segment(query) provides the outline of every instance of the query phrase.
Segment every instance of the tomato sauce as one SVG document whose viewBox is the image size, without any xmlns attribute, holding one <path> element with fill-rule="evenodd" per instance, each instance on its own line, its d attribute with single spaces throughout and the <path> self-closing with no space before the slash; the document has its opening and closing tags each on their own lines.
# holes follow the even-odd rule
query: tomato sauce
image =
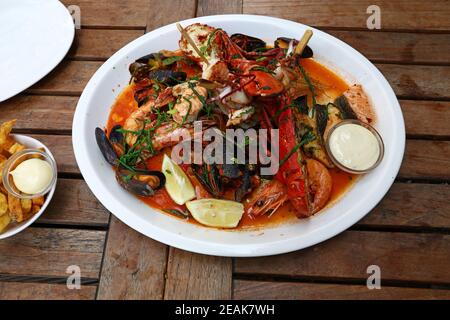
<svg viewBox="0 0 450 320">
<path fill-rule="evenodd" d="M 311 59 L 302 59 L 301 64 L 311 79 L 321 83 L 326 87 L 326 99 L 333 99 L 341 94 L 349 88 L 348 84 L 336 74 L 319 63 Z M 261 227 L 273 226 L 283 223 L 297 220 L 294 210 L 288 202 L 270 216 L 266 215 L 254 217 L 245 213 L 237 229 L 253 229 Z M 134 98 L 135 89 L 134 85 L 128 85 L 118 97 L 111 109 L 106 128 L 108 133 L 114 125 L 123 125 L 125 121 L 132 112 L 138 109 L 138 105 Z M 357 176 L 352 174 L 347 173 L 337 168 L 329 169 L 333 181 L 332 192 L 327 206 L 330 206 L 338 200 L 357 180 Z M 187 211 L 186 206 L 177 204 L 171 199 L 164 187 L 163 188 L 155 192 L 155 195 L 151 197 L 137 197 L 142 201 L 153 208 L 170 215 L 171 214 L 161 210 L 165 209 L 176 209 L 182 211 Z M 161 170 L 163 155 L 165 153 L 170 154 L 170 149 L 164 151 L 148 160 L 147 164 L 148 170 Z M 233 199 L 232 190 L 223 196 L 226 199 Z M 185 219 L 193 224 L 199 224 L 192 218 Z"/>
</svg>

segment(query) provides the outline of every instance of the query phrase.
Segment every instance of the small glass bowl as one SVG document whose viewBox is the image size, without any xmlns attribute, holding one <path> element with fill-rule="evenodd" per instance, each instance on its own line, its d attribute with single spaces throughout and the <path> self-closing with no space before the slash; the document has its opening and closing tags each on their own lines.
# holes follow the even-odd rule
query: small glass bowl
<svg viewBox="0 0 450 320">
<path fill-rule="evenodd" d="M 363 174 L 368 172 L 376 168 L 381 162 L 384 156 L 384 144 L 380 134 L 379 134 L 377 130 L 370 125 L 354 119 L 347 119 L 338 123 L 331 128 L 325 138 L 325 147 L 329 157 L 336 166 L 342 170 L 350 173 L 357 174 Z M 357 170 L 347 167 L 341 163 L 333 156 L 329 143 L 330 138 L 335 129 L 341 126 L 348 124 L 356 124 L 362 126 L 367 129 L 375 136 L 379 146 L 379 154 L 378 158 L 374 164 L 370 167 L 364 170 Z"/>
<path fill-rule="evenodd" d="M 49 192 L 52 188 L 56 182 L 57 178 L 57 168 L 55 160 L 50 155 L 45 152 L 38 149 L 25 149 L 14 154 L 5 162 L 2 174 L 2 178 L 3 184 L 6 190 L 14 196 L 18 198 L 25 199 L 30 199 L 42 196 Z M 21 162 L 32 158 L 38 158 L 45 161 L 49 163 L 52 169 L 53 176 L 49 185 L 42 192 L 34 194 L 28 194 L 24 193 L 17 189 L 14 184 L 12 175 L 10 174 Z"/>
</svg>

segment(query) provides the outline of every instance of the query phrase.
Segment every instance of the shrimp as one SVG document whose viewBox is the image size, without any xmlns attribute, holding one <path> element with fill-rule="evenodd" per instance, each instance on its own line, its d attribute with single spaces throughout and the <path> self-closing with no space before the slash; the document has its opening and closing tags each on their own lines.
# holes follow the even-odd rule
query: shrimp
<svg viewBox="0 0 450 320">
<path fill-rule="evenodd" d="M 306 159 L 306 165 L 308 176 L 308 187 L 309 210 L 312 215 L 324 207 L 328 201 L 330 197 L 332 189 L 332 178 L 327 168 L 320 162 L 316 160 L 312 159 Z"/>
<path fill-rule="evenodd" d="M 285 187 L 283 183 L 279 181 L 274 179 L 275 180 L 262 180 L 261 184 L 255 189 L 245 201 L 245 205 L 244 206 L 245 212 L 254 216 L 257 216 L 268 213 L 271 215 L 278 210 L 279 207 L 285 203 L 288 199 L 287 192 Z"/>
<path fill-rule="evenodd" d="M 191 123 L 195 121 L 199 113 L 203 106 L 203 101 L 207 96 L 207 89 L 191 83 L 183 83 L 177 85 L 173 87 L 172 92 L 173 96 L 178 98 L 174 108 L 176 111 L 173 115 L 173 119 L 176 123 L 180 124 L 187 123 Z"/>
</svg>

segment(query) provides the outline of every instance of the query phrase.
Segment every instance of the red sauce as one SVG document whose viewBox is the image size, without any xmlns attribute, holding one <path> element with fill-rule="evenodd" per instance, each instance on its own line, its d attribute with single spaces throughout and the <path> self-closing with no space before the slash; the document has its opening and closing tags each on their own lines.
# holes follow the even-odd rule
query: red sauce
<svg viewBox="0 0 450 320">
<path fill-rule="evenodd" d="M 348 84 L 338 76 L 322 65 L 311 59 L 303 59 L 301 63 L 305 70 L 311 78 L 323 84 L 327 87 L 327 95 L 331 97 L 338 96 L 348 89 Z M 135 86 L 131 85 L 125 88 L 112 106 L 106 128 L 109 132 L 114 125 L 123 125 L 129 115 L 139 107 L 134 99 Z M 255 228 L 283 223 L 296 219 L 295 212 L 288 202 L 271 215 L 263 215 L 256 218 L 245 213 L 237 229 Z M 332 193 L 328 204 L 331 205 L 339 199 L 354 183 L 358 176 L 347 173 L 336 168 L 329 170 L 333 180 Z M 150 197 L 139 197 L 139 199 L 153 208 L 161 210 L 166 209 L 177 209 L 185 212 L 187 207 L 178 205 L 171 199 L 166 190 L 163 188 L 156 192 L 154 196 Z M 161 170 L 163 154 L 163 152 L 147 160 L 147 165 L 150 170 Z M 223 196 L 226 200 L 234 198 L 231 190 Z M 192 217 L 186 220 L 197 225 L 198 224 Z M 170 149 L 164 152 L 169 153 Z"/>
</svg>

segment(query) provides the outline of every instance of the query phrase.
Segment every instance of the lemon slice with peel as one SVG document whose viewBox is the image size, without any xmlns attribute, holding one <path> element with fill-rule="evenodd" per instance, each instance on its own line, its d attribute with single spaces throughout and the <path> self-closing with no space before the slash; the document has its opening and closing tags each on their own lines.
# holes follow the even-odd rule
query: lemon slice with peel
<svg viewBox="0 0 450 320">
<path fill-rule="evenodd" d="M 194 188 L 192 184 L 189 179 L 180 166 L 179 166 L 171 160 L 169 156 L 164 155 L 162 166 L 162 171 L 166 178 L 165 187 L 169 195 L 178 205 L 182 205 L 188 201 L 193 199 L 196 197 Z"/>
<path fill-rule="evenodd" d="M 207 226 L 223 228 L 235 228 L 241 219 L 244 212 L 244 207 L 241 203 L 229 200 L 209 199 L 201 199 L 199 200 L 189 201 L 185 204 L 196 221 Z"/>
</svg>

